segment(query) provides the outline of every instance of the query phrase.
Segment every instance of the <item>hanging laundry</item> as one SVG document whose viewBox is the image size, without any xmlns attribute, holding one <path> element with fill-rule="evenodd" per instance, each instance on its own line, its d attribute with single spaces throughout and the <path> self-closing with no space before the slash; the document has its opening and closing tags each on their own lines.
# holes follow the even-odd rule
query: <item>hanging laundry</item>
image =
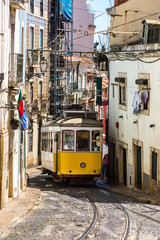
<svg viewBox="0 0 160 240">
<path fill-rule="evenodd" d="M 146 91 L 142 93 L 142 102 L 145 104 L 147 104 L 148 96 L 148 91 Z"/>
<path fill-rule="evenodd" d="M 141 98 L 141 92 L 139 91 L 138 93 L 136 90 L 134 97 L 132 105 L 133 107 L 133 112 L 134 114 L 138 114 L 140 112 Z"/>
</svg>

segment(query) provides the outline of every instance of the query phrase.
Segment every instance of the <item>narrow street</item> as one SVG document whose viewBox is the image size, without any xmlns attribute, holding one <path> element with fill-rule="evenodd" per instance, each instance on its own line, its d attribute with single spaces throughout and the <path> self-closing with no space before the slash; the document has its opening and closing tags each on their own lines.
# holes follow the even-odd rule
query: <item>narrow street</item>
<svg viewBox="0 0 160 240">
<path fill-rule="evenodd" d="M 160 223 L 160 207 L 155 205 L 147 204 L 142 203 L 132 198 L 123 195 L 112 193 L 103 188 L 91 185 L 89 186 L 81 186 L 79 187 L 53 182 L 52 178 L 46 174 L 39 173 L 31 175 L 29 188 L 40 189 L 41 193 L 32 210 L 24 217 L 20 219 L 16 225 L 9 229 L 5 236 L 0 238 L 2 240 L 18 240 L 33 239 L 37 240 L 44 239 L 48 240 L 67 239 L 65 240 L 74 239 L 146 239 L 160 239 L 160 231 L 159 227 Z M 80 238 L 90 225 L 93 219 L 94 214 L 92 206 L 92 202 L 96 206 L 98 215 L 98 220 L 92 230 L 86 238 Z M 128 236 L 128 238 L 123 238 L 123 236 Z"/>
</svg>

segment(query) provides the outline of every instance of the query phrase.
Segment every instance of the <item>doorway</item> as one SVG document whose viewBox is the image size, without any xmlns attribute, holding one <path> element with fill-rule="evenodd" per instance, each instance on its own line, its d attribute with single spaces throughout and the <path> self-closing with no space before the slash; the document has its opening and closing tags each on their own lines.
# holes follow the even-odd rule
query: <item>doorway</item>
<svg viewBox="0 0 160 240">
<path fill-rule="evenodd" d="M 120 184 L 128 185 L 127 184 L 127 159 L 128 145 L 124 143 L 120 142 L 119 143 L 119 178 Z"/>
</svg>

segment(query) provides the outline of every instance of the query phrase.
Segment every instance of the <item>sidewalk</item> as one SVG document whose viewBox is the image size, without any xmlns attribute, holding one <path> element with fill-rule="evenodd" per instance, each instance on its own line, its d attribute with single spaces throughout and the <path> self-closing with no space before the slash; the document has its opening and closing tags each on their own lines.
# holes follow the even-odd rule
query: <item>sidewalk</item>
<svg viewBox="0 0 160 240">
<path fill-rule="evenodd" d="M 28 186 L 24 192 L 21 192 L 20 196 L 14 199 L 11 199 L 7 204 L 1 211 L 0 209 L 0 239 L 6 235 L 8 231 L 8 229 L 12 228 L 17 222 L 29 212 L 31 211 L 34 206 L 35 203 L 40 196 L 41 192 L 40 193 L 40 189 L 34 189 L 29 187 Z M 27 172 L 29 175 L 35 173 L 41 172 L 42 171 L 38 168 L 36 169 L 31 169 L 27 170 Z"/>
<path fill-rule="evenodd" d="M 131 188 L 127 188 L 126 186 L 114 186 L 108 185 L 105 181 L 101 181 L 101 184 L 98 185 L 107 189 L 107 190 L 113 192 L 122 194 L 127 196 L 132 197 L 145 203 L 152 203 L 150 204 L 160 205 L 160 193 L 159 193 L 155 195 L 151 195 L 143 192 L 139 190 L 135 190 Z"/>
</svg>

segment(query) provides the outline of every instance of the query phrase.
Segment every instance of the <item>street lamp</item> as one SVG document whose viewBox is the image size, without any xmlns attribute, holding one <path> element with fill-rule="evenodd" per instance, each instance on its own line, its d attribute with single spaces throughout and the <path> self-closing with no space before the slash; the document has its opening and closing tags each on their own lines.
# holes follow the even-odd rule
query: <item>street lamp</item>
<svg viewBox="0 0 160 240">
<path fill-rule="evenodd" d="M 47 71 L 47 67 L 48 67 L 47 61 L 45 57 L 42 57 L 40 61 L 40 70 L 43 74 L 44 73 Z"/>
</svg>

